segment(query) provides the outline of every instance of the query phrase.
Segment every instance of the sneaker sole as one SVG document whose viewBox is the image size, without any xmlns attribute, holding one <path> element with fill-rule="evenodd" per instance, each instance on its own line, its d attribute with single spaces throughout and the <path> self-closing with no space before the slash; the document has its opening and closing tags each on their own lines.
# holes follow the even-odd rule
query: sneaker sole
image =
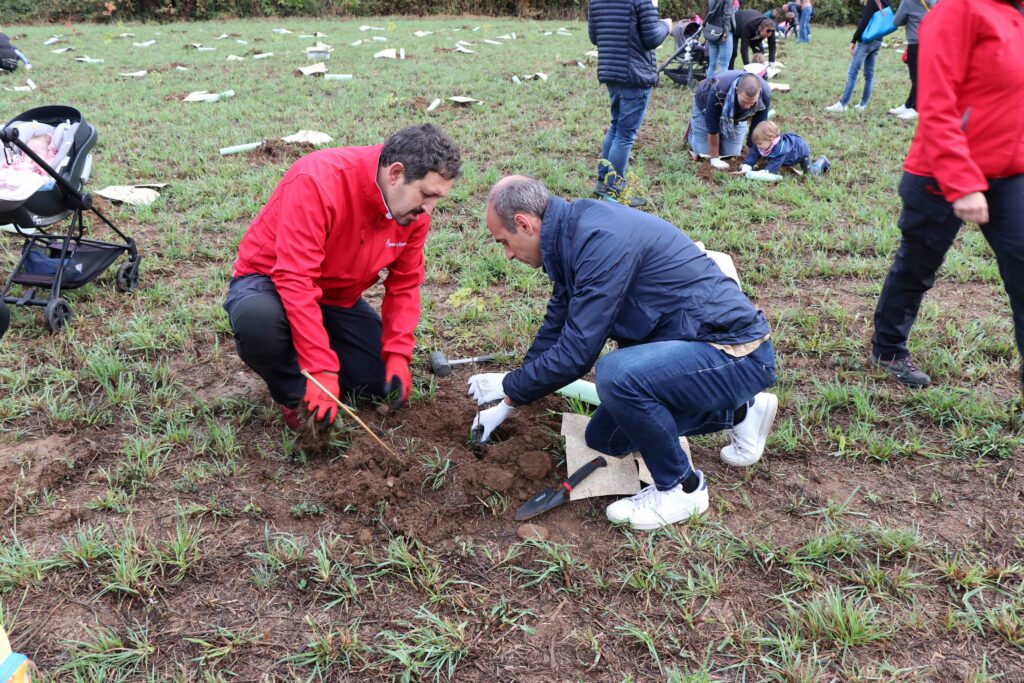
<svg viewBox="0 0 1024 683">
<path fill-rule="evenodd" d="M 778 400 L 776 396 L 772 394 L 768 394 L 771 398 L 771 404 L 763 416 L 761 424 L 758 430 L 758 441 L 763 445 L 752 459 L 728 459 L 724 454 L 724 449 L 720 454 L 720 458 L 725 464 L 736 467 L 748 467 L 758 462 L 761 458 L 765 449 L 766 440 L 776 417 L 778 406 Z"/>
<path fill-rule="evenodd" d="M 630 523 L 630 527 L 634 530 L 647 531 L 659 529 L 672 524 L 687 520 L 691 517 L 706 512 L 709 507 L 709 500 L 704 500 L 695 508 L 685 512 L 665 518 L 658 522 L 646 523 Z"/>
</svg>

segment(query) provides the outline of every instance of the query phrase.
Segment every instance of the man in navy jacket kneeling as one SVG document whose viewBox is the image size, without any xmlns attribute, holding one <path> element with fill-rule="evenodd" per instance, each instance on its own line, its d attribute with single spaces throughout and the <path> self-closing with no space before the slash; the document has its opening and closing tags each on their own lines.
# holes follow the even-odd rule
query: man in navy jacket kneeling
<svg viewBox="0 0 1024 683">
<path fill-rule="evenodd" d="M 488 196 L 486 226 L 509 258 L 544 270 L 554 285 L 545 318 L 520 368 L 506 373 L 483 373 L 469 378 L 469 392 L 480 406 L 498 400 L 499 404 L 481 412 L 473 427 L 482 426 L 485 441 L 518 405 L 528 404 L 582 377 L 596 364 L 596 386 L 601 402 L 586 431 L 589 447 L 616 457 L 638 450 L 656 482 L 636 495 L 608 505 L 607 516 L 614 523 L 628 523 L 633 529 L 654 529 L 706 511 L 709 501 L 703 473 L 691 467 L 677 437 L 729 430 L 732 443 L 721 450 L 721 459 L 731 466 L 749 466 L 760 460 L 777 408 L 777 397 L 763 391 L 775 382 L 774 353 L 765 316 L 691 239 L 667 221 L 616 203 L 593 200 L 567 201 L 551 196 L 542 182 L 521 175 L 500 179 Z M 609 337 L 619 348 L 598 359 Z"/>
</svg>

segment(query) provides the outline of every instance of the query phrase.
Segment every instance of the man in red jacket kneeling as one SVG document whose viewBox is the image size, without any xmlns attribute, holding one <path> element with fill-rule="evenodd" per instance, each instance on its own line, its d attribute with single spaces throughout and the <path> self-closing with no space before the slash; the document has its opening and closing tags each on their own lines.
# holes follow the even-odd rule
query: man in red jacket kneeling
<svg viewBox="0 0 1024 683">
<path fill-rule="evenodd" d="M 436 202 L 447 194 L 461 170 L 460 153 L 448 136 L 435 126 L 427 124 L 400 129 L 382 145 L 324 149 L 301 158 L 291 166 L 241 240 L 225 305 L 240 358 L 265 381 L 272 397 L 281 407 L 286 424 L 295 430 L 301 427 L 298 409 L 302 402 L 317 421 L 334 422 L 338 404 L 300 373 L 304 368 L 325 388 L 338 397 L 340 391 L 370 397 L 393 395 L 392 408 L 399 408 L 410 396 L 412 382 L 409 368 L 420 311 L 420 287 L 424 278 L 423 248 Z M 381 317 L 362 297 L 363 292 L 376 283 L 386 267 Z"/>
</svg>

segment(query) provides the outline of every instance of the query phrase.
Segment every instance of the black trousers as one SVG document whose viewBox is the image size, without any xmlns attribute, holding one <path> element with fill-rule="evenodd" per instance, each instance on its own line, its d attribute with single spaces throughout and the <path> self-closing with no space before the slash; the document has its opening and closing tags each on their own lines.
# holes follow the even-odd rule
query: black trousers
<svg viewBox="0 0 1024 683">
<path fill-rule="evenodd" d="M 884 360 L 908 357 L 907 340 L 925 294 L 934 284 L 935 276 L 962 225 L 943 196 L 934 178 L 903 173 L 899 190 L 904 207 L 898 223 L 903 237 L 887 277 L 874 315 L 873 354 Z M 990 189 L 985 192 L 989 209 L 989 223 L 980 227 L 994 254 L 1011 305 L 1018 351 L 1024 357 L 1024 174 L 1006 178 L 989 180 Z"/>
<path fill-rule="evenodd" d="M 907 65 L 911 84 L 911 88 L 904 106 L 909 109 L 916 109 L 917 72 L 918 52 L 918 44 L 908 44 L 907 49 Z"/>
<path fill-rule="evenodd" d="M 265 381 L 272 397 L 277 403 L 295 408 L 305 395 L 306 378 L 301 374 L 289 324 L 279 296 L 271 278 L 262 274 L 232 278 L 224 307 L 228 314 L 239 358 Z M 321 305 L 324 325 L 332 348 L 340 362 L 339 383 L 343 392 L 363 397 L 383 396 L 385 368 L 381 355 L 382 324 L 379 314 L 361 298 L 352 308 Z"/>
</svg>

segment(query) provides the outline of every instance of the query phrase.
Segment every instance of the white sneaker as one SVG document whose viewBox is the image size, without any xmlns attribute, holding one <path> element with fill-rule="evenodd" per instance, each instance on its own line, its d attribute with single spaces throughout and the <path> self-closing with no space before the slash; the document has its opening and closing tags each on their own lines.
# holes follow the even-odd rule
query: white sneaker
<svg viewBox="0 0 1024 683">
<path fill-rule="evenodd" d="M 907 111 L 906 106 L 902 104 L 897 107 L 888 110 L 888 114 L 897 116 Z"/>
<path fill-rule="evenodd" d="M 845 112 L 848 107 L 840 102 L 837 102 L 825 108 L 825 111 L 832 112 Z"/>
<path fill-rule="evenodd" d="M 914 109 L 907 109 L 897 117 L 902 120 L 915 120 L 919 118 L 918 112 Z"/>
<path fill-rule="evenodd" d="M 866 109 L 867 105 L 861 104 L 856 104 L 858 105 L 854 105 L 854 109 L 859 112 L 862 112 Z"/>
<path fill-rule="evenodd" d="M 709 498 L 707 486 L 703 473 L 698 470 L 694 472 L 699 478 L 698 488 L 693 493 L 685 493 L 680 484 L 668 491 L 660 491 L 653 485 L 646 487 L 632 497 L 621 499 L 609 505 L 606 509 L 606 516 L 612 523 L 619 524 L 628 523 L 633 530 L 652 530 L 687 519 L 691 516 L 705 512 L 709 506 Z"/>
<path fill-rule="evenodd" d="M 728 465 L 739 467 L 746 467 L 755 464 L 762 456 L 766 442 L 777 412 L 778 400 L 774 394 L 761 392 L 755 397 L 754 404 L 748 407 L 744 420 L 729 431 L 732 443 L 722 448 L 720 455 L 721 460 Z"/>
</svg>

